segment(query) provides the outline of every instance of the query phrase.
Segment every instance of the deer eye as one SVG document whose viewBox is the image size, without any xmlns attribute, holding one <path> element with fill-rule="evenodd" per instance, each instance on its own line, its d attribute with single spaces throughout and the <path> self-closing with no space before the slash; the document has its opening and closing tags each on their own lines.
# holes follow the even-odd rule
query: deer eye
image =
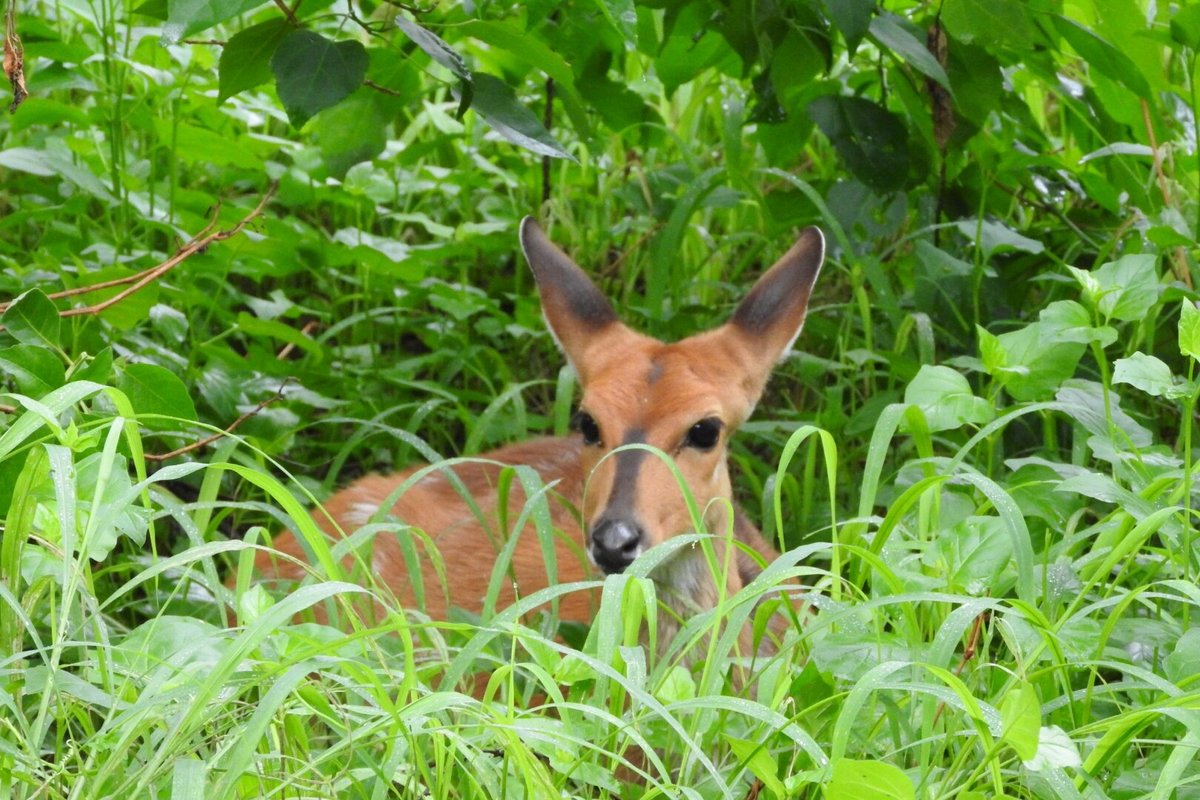
<svg viewBox="0 0 1200 800">
<path fill-rule="evenodd" d="M 578 411 L 574 416 L 572 420 L 572 427 L 581 433 L 585 444 L 591 446 L 598 446 L 602 444 L 601 433 L 598 425 L 594 418 L 586 412 L 582 411 Z"/>
<path fill-rule="evenodd" d="M 691 447 L 703 451 L 711 450 L 718 442 L 723 424 L 721 420 L 715 417 L 709 417 L 699 421 L 690 428 L 685 438 L 684 446 Z"/>
</svg>

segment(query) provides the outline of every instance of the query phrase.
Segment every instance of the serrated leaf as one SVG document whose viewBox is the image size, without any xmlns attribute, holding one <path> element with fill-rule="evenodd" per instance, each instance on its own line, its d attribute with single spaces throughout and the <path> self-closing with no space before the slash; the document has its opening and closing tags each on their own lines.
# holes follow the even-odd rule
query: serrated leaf
<svg viewBox="0 0 1200 800">
<path fill-rule="evenodd" d="M 36 399 L 61 386 L 65 380 L 65 370 L 62 360 L 49 348 L 28 344 L 21 344 L 11 347 L 0 349 L 0 373 L 5 373 L 11 376 L 20 392 Z"/>
<path fill-rule="evenodd" d="M 950 82 L 944 69 L 927 47 L 920 40 L 904 27 L 899 17 L 889 13 L 881 13 L 874 17 L 869 24 L 869 32 L 874 39 L 902 58 L 905 62 L 946 89 L 951 90 Z"/>
<path fill-rule="evenodd" d="M 967 424 L 982 424 L 992 420 L 995 411 L 987 401 L 974 395 L 966 378 L 955 370 L 945 366 L 923 365 L 906 389 L 904 397 L 905 402 L 920 407 L 932 432 L 955 429 Z"/>
<path fill-rule="evenodd" d="M 540 155 L 576 161 L 550 134 L 535 115 L 520 103 L 512 89 L 500 79 L 485 73 L 473 73 L 474 95 L 470 107 L 506 140 Z"/>
<path fill-rule="evenodd" d="M 278 47 L 292 28 L 285 18 L 280 17 L 245 28 L 232 36 L 222 50 L 218 65 L 219 86 L 218 103 L 244 90 L 250 89 L 265 83 L 271 79 L 271 60 Z"/>
<path fill-rule="evenodd" d="M 315 114 L 338 103 L 361 85 L 369 63 L 369 57 L 362 44 L 352 40 L 335 42 L 310 31 L 300 30 L 290 34 L 280 43 L 271 60 L 271 69 L 275 76 L 277 91 L 292 124 L 299 128 Z"/>
<path fill-rule="evenodd" d="M 761 742 L 740 739 L 727 735 L 722 735 L 737 759 L 745 764 L 749 770 L 767 789 L 776 798 L 787 798 L 787 790 L 777 774 L 778 767 L 768 748 L 764 747 Z"/>
<path fill-rule="evenodd" d="M 209 28 L 264 4 L 268 0 L 167 0 L 167 20 L 164 25 L 161 40 L 163 44 L 174 44 L 186 37 Z"/>
<path fill-rule="evenodd" d="M 911 781 L 905 773 L 894 765 L 879 761 L 842 758 L 833 764 L 832 777 L 826 787 L 826 800 L 915 800 L 915 790 Z"/>
<path fill-rule="evenodd" d="M 31 289 L 18 296 L 0 316 L 0 321 L 9 335 L 26 344 L 57 348 L 59 344 L 60 330 L 60 318 L 54 303 L 39 289 Z"/>
<path fill-rule="evenodd" d="M 1186 299 L 1181 305 L 1181 313 L 1178 325 L 1178 341 L 1181 354 L 1189 356 L 1194 359 L 1200 360 L 1200 311 L 1192 301 Z"/>
<path fill-rule="evenodd" d="M 1187 396 L 1189 392 L 1187 387 L 1172 374 L 1168 365 L 1156 357 L 1136 352 L 1129 357 L 1115 360 L 1112 380 L 1112 384 L 1127 384 L 1155 397 L 1167 397 L 1173 399 Z"/>
<path fill-rule="evenodd" d="M 129 364 L 122 369 L 116 383 L 117 387 L 127 395 L 136 413 L 141 414 L 160 414 L 195 421 L 197 417 L 193 402 L 184 383 L 172 372 L 160 366 L 149 364 Z M 174 426 L 166 421 L 146 420 L 142 423 L 151 426 Z"/>
<path fill-rule="evenodd" d="M 1038 751 L 1038 737 L 1041 720 L 1041 711 L 1036 688 L 1025 682 L 1021 682 L 1006 693 L 1000 704 L 1002 731 L 1001 740 L 1010 745 L 1022 760 L 1030 760 Z"/>
</svg>

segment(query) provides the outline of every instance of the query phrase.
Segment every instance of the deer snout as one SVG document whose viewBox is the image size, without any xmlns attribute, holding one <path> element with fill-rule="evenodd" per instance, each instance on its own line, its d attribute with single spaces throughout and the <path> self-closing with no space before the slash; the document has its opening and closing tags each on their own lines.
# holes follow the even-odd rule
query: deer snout
<svg viewBox="0 0 1200 800">
<path fill-rule="evenodd" d="M 613 519 L 600 519 L 591 532 L 589 554 L 596 565 L 606 574 L 619 574 L 643 552 L 645 537 L 641 526 L 631 520 Z"/>
</svg>

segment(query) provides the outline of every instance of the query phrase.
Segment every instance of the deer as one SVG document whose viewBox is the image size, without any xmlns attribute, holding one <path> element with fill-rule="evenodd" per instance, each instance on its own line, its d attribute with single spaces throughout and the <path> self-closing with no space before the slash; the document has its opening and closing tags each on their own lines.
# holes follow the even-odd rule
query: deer
<svg viewBox="0 0 1200 800">
<path fill-rule="evenodd" d="M 335 493 L 313 517 L 332 541 L 379 517 L 382 503 L 393 503 L 385 512 L 428 535 L 440 553 L 441 570 L 427 552 L 420 557 L 423 587 L 444 587 L 425 592 L 425 612 L 431 619 L 446 619 L 452 605 L 477 614 L 482 610 L 499 546 L 494 529 L 501 500 L 496 496 L 504 465 L 524 465 L 536 471 L 561 501 L 548 504 L 556 538 L 554 554 L 558 582 L 586 581 L 623 572 L 643 553 L 673 537 L 698 531 L 672 467 L 650 447 L 673 460 L 709 531 L 732 531 L 732 542 L 714 544 L 733 567 L 724 571 L 726 585 L 720 586 L 701 548 L 681 548 L 651 572 L 659 597 L 683 620 L 743 588 L 780 555 L 735 503 L 728 462 L 728 440 L 753 411 L 774 368 L 799 337 L 824 258 L 825 240 L 818 227 L 804 228 L 791 248 L 755 282 L 724 325 L 669 344 L 637 332 L 620 322 L 614 307 L 586 274 L 529 216 L 520 223 L 519 242 L 535 278 L 547 327 L 575 373 L 582 391 L 571 436 L 539 438 L 502 447 L 472 460 L 412 480 L 417 467 L 389 475 L 369 474 Z M 550 585 L 543 544 L 531 530 L 522 530 L 511 557 L 511 580 L 498 598 L 504 606 Z M 408 560 L 395 535 L 380 534 L 370 543 L 369 568 L 403 607 L 414 608 L 416 594 Z M 295 534 L 286 530 L 254 558 L 260 580 L 299 580 L 306 572 L 304 548 Z M 590 624 L 597 608 L 597 593 L 581 591 L 559 598 L 559 619 Z M 520 509 L 527 498 L 519 481 L 510 481 L 508 507 Z M 406 481 L 413 485 L 395 497 Z"/>
</svg>

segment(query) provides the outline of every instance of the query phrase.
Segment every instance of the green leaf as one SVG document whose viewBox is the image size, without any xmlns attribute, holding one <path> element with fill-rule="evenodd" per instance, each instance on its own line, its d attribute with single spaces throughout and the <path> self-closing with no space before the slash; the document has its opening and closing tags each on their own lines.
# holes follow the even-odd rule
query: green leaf
<svg viewBox="0 0 1200 800">
<path fill-rule="evenodd" d="M 881 761 L 841 758 L 833 764 L 832 777 L 826 787 L 826 800 L 915 800 L 915 790 L 911 781 L 905 773 L 896 766 Z"/>
<path fill-rule="evenodd" d="M 1036 689 L 1028 682 L 1021 682 L 1008 692 L 1001 702 L 1000 708 L 1002 728 L 1001 740 L 1010 745 L 1022 760 L 1031 760 L 1038 751 L 1038 739 L 1041 722 L 1041 709 Z"/>
<path fill-rule="evenodd" d="M 77 365 L 71 377 L 73 381 L 90 381 L 101 384 L 107 384 L 111 376 L 113 360 L 111 347 L 105 347 L 93 356 L 89 357 L 85 353 L 80 359 L 87 362 L 81 366 Z"/>
<path fill-rule="evenodd" d="M 941 19 L 947 30 L 955 39 L 968 44 L 976 42 L 985 47 L 991 47 L 998 43 L 1010 45 L 1023 49 L 1035 38 L 1035 31 L 1026 14 L 1025 4 L 1017 0 L 944 0 L 941 9 Z"/>
<path fill-rule="evenodd" d="M 291 326 L 276 320 L 259 318 L 243 312 L 237 316 L 237 325 L 239 329 L 251 335 L 270 337 L 286 343 L 292 344 L 320 359 L 324 356 L 324 350 L 317 341 Z"/>
<path fill-rule="evenodd" d="M 233 35 L 222 49 L 218 65 L 219 86 L 218 103 L 244 90 L 250 89 L 265 83 L 271 79 L 271 58 L 292 27 L 285 18 L 279 17 L 246 28 Z"/>
<path fill-rule="evenodd" d="M 1085 299 L 1099 311 L 1106 321 L 1113 319 L 1128 321 L 1140 320 L 1154 305 L 1161 291 L 1156 267 L 1157 257 L 1151 254 L 1130 254 L 1090 272 L 1067 266 L 1070 272 L 1083 287 Z"/>
<path fill-rule="evenodd" d="M 195 421 L 197 417 L 193 402 L 184 383 L 172 372 L 160 366 L 149 364 L 128 364 L 121 370 L 116 383 L 117 387 L 127 395 L 136 414 L 160 414 Z M 169 422 L 158 420 L 146 420 L 142 423 L 151 427 L 177 427 Z"/>
<path fill-rule="evenodd" d="M 1155 397 L 1167 397 L 1173 399 L 1185 397 L 1191 393 L 1183 381 L 1173 376 L 1168 365 L 1156 357 L 1136 352 L 1129 357 L 1115 360 L 1112 380 L 1112 384 L 1127 384 Z"/>
<path fill-rule="evenodd" d="M 387 143 L 386 121 L 372 97 L 355 96 L 320 113 L 314 121 L 312 130 L 317 140 L 322 158 L 332 176 L 339 179 L 343 178 L 350 167 L 358 163 L 371 160 L 383 152 Z"/>
<path fill-rule="evenodd" d="M 298 30 L 283 39 L 271 60 L 271 68 L 276 78 L 277 91 L 292 124 L 298 128 L 318 112 L 334 105 L 346 97 L 362 84 L 370 60 L 363 45 L 354 40 L 335 42 L 310 31 Z"/>
<path fill-rule="evenodd" d="M 209 28 L 264 4 L 267 0 L 167 0 L 167 20 L 164 25 L 161 39 L 163 44 L 174 44 L 186 37 Z"/>
<path fill-rule="evenodd" d="M 1114 342 L 1118 336 L 1116 330 L 1109 326 L 1094 327 L 1092 323 L 1092 317 L 1084 306 L 1075 301 L 1065 300 L 1051 303 L 1039 313 L 1039 319 L 1051 335 L 1065 342 L 1074 342 L 1086 344 L 1096 340 L 1105 348 Z"/>
<path fill-rule="evenodd" d="M 1036 755 L 1027 761 L 1026 766 L 1033 771 L 1072 769 L 1079 768 L 1083 764 L 1077 747 L 1068 734 L 1056 725 L 1040 728 L 1038 735 Z"/>
<path fill-rule="evenodd" d="M 469 84 L 472 79 L 472 74 L 462 57 L 440 37 L 413 21 L 401 16 L 397 16 L 396 25 L 423 51 L 437 63 L 449 70 L 463 81 Z"/>
<path fill-rule="evenodd" d="M 626 42 L 634 42 L 637 38 L 637 14 L 634 0 L 595 0 L 595 4 L 600 10 L 609 23 L 622 35 Z"/>
<path fill-rule="evenodd" d="M 1149 86 L 1144 76 L 1133 61 L 1124 53 L 1089 29 L 1069 19 L 1059 15 L 1050 15 L 1054 27 L 1087 64 L 1089 68 L 1126 87 L 1136 95 L 1146 100 L 1153 100 Z"/>
<path fill-rule="evenodd" d="M 722 738 L 727 742 L 735 757 L 746 766 L 753 775 L 757 778 L 775 798 L 787 798 L 787 790 L 777 773 L 778 767 L 768 748 L 760 742 L 741 739 L 722 733 Z"/>
<path fill-rule="evenodd" d="M 560 85 L 569 89 L 574 87 L 575 75 L 567 61 L 538 38 L 512 24 L 477 20 L 471 20 L 457 27 L 458 31 L 495 47 L 506 51 L 514 57 L 541 71 Z"/>
<path fill-rule="evenodd" d="M 1184 4 L 1170 15 L 1170 33 L 1173 40 L 1189 48 L 1194 52 L 1200 50 L 1200 5 L 1192 4 Z"/>
<path fill-rule="evenodd" d="M 1044 400 L 1073 375 L 1085 348 L 1083 343 L 1062 340 L 1054 329 L 1039 321 L 993 338 L 988 353 L 984 355 L 984 365 L 989 374 L 993 375 L 1015 400 Z"/>
<path fill-rule="evenodd" d="M 927 420 L 931 432 L 955 429 L 968 424 L 983 424 L 994 418 L 994 409 L 987 401 L 974 395 L 966 378 L 955 370 L 945 366 L 923 365 L 905 390 L 904 402 L 921 408 Z"/>
<path fill-rule="evenodd" d="M 859 97 L 823 96 L 808 104 L 807 113 L 829 139 L 846 165 L 860 181 L 879 192 L 887 192 L 901 188 L 906 182 L 910 161 L 906 127 L 904 120 L 872 101 Z"/>
<path fill-rule="evenodd" d="M 1178 341 L 1181 354 L 1200 360 L 1200 312 L 1195 303 L 1189 300 L 1184 300 L 1181 305 L 1181 313 L 1178 325 Z"/>
<path fill-rule="evenodd" d="M 512 89 L 500 79 L 484 73 L 473 73 L 474 95 L 470 107 L 505 139 L 536 154 L 576 161 L 550 134 L 535 115 L 521 104 Z"/>
<path fill-rule="evenodd" d="M 65 370 L 62 360 L 49 348 L 28 344 L 22 344 L 0 350 L 0 372 L 10 375 L 21 393 L 36 399 L 61 386 L 65 381 Z"/>
<path fill-rule="evenodd" d="M 977 243 L 985 258 L 989 258 L 995 253 L 1015 250 L 1038 255 L 1044 251 L 1044 246 L 1041 242 L 1025 236 L 1000 223 L 989 220 L 964 219 L 957 222 L 956 226 L 963 235 Z"/>
<path fill-rule="evenodd" d="M 1165 675 L 1176 684 L 1181 684 L 1184 680 L 1191 679 L 1193 688 L 1196 684 L 1196 676 L 1200 676 L 1200 628 L 1192 628 L 1184 633 L 1176 643 L 1174 649 L 1163 661 Z"/>
<path fill-rule="evenodd" d="M 881 13 L 872 19 L 869 26 L 869 32 L 874 39 L 897 54 L 907 63 L 948 90 L 951 90 L 949 80 L 942 66 L 921 40 L 905 28 L 900 17 L 889 13 Z"/>
<path fill-rule="evenodd" d="M 57 348 L 60 340 L 60 318 L 54 303 L 39 289 L 31 289 L 18 296 L 0 316 L 0 323 L 10 335 L 22 343 Z"/>
<path fill-rule="evenodd" d="M 876 9 L 876 0 L 823 0 L 830 18 L 843 35 L 849 54 L 853 55 L 859 45 L 869 30 L 872 15 Z"/>
</svg>

